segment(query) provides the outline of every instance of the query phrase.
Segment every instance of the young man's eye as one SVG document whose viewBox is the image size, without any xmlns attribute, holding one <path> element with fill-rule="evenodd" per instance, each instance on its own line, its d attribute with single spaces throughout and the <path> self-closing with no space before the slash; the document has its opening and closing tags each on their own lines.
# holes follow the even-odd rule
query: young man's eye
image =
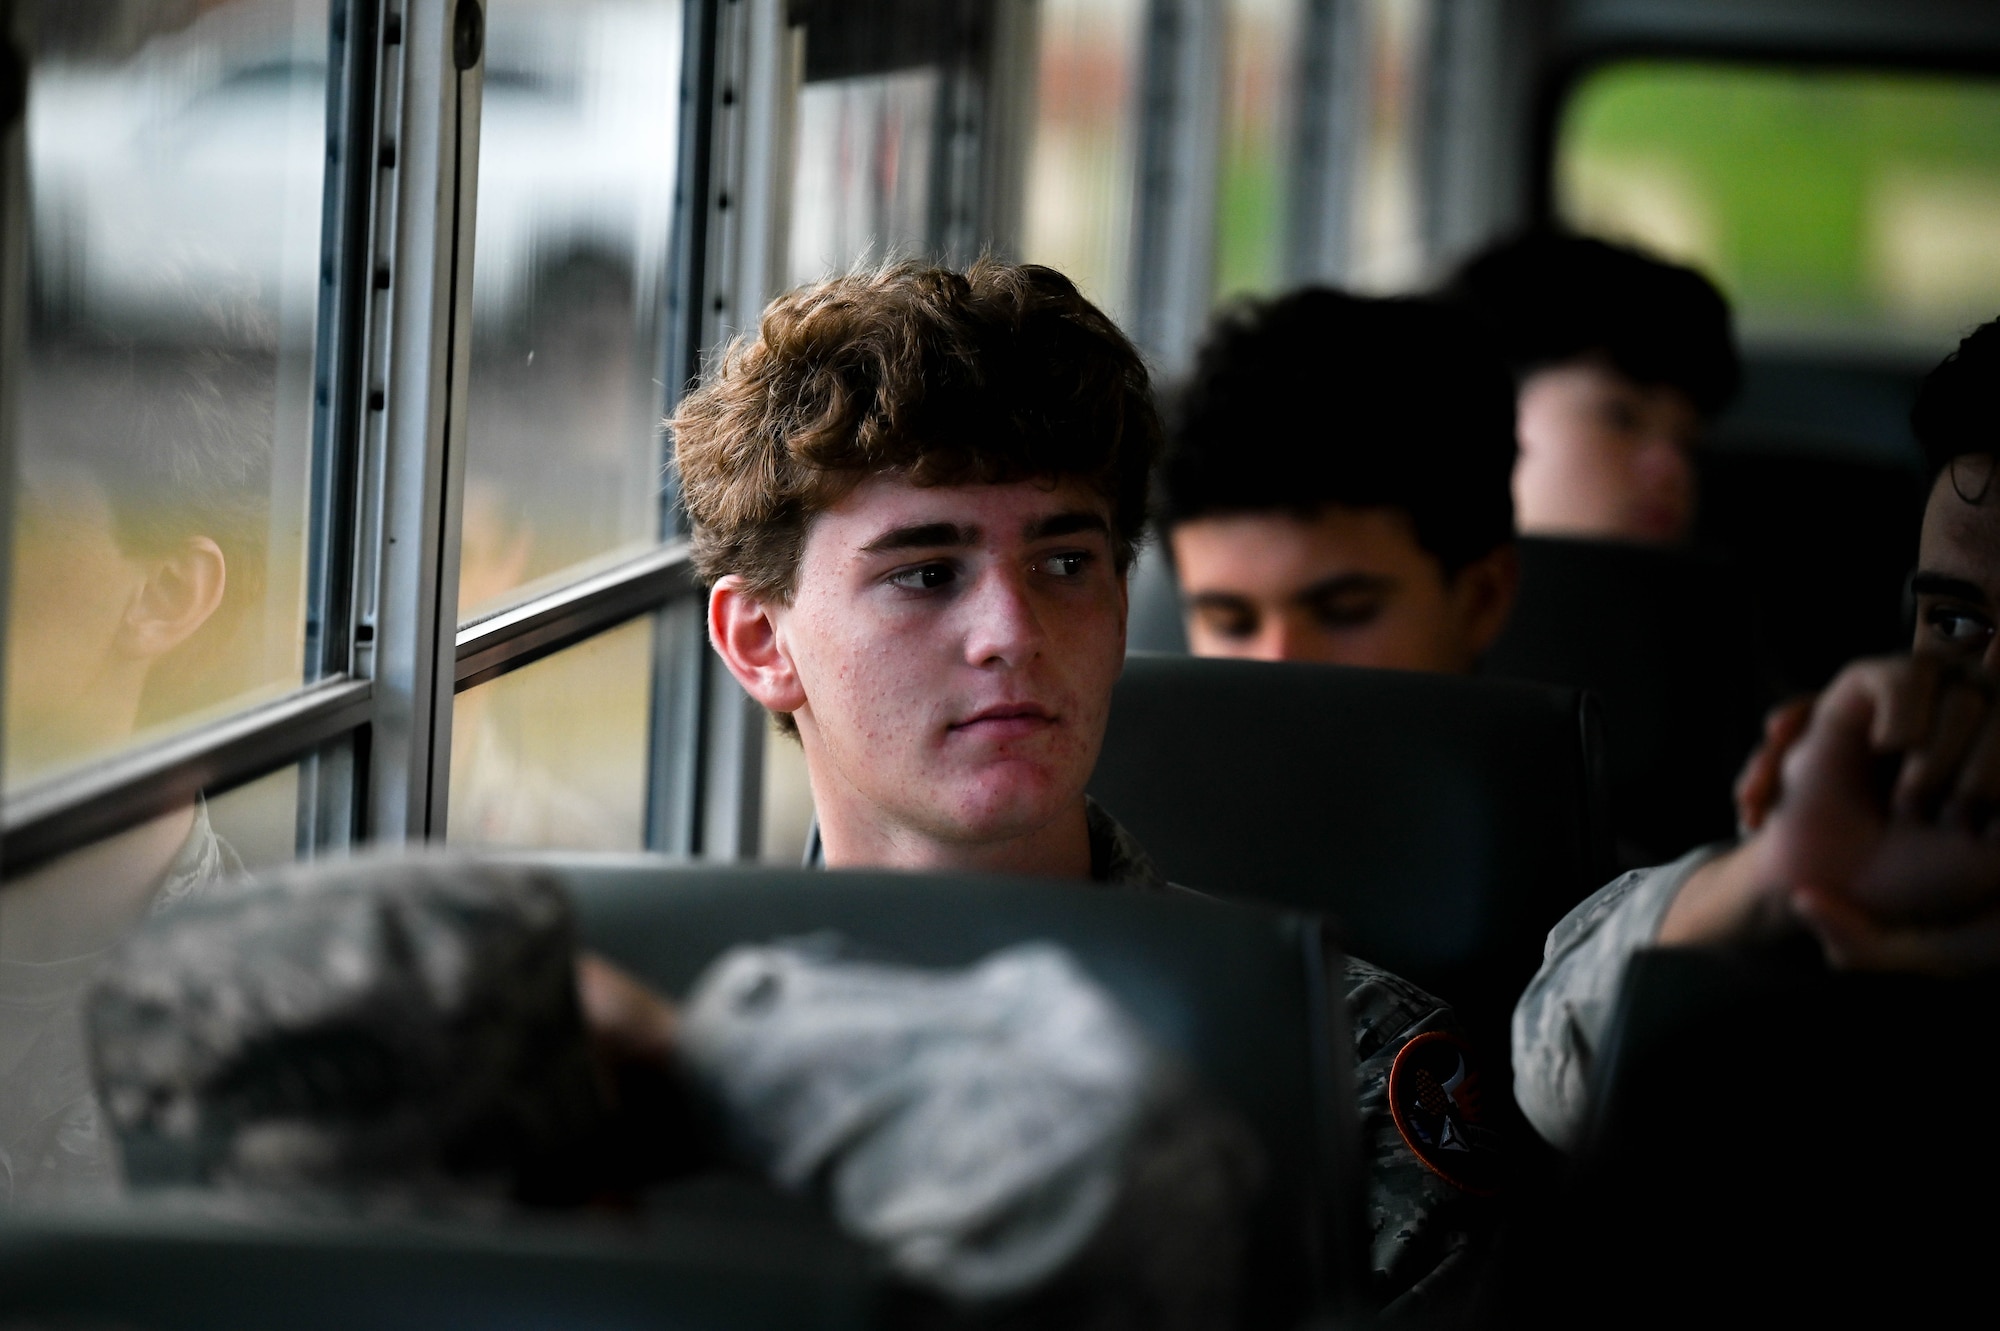
<svg viewBox="0 0 2000 1331">
<path fill-rule="evenodd" d="M 957 578 L 957 569 L 950 564 L 940 562 L 917 565 L 902 569 L 888 576 L 886 580 L 889 584 L 908 591 L 935 591 L 950 585 Z"/>
<path fill-rule="evenodd" d="M 1933 605 L 1924 610 L 1924 624 L 1932 636 L 1948 646 L 1963 648 L 1981 647 L 1994 634 L 1994 625 L 1987 617 L 1948 605 Z"/>
<path fill-rule="evenodd" d="M 1248 639 L 1255 636 L 1259 627 L 1258 616 L 1253 612 L 1228 606 L 1200 605 L 1196 612 L 1204 630 L 1220 638 L 1234 640 Z"/>
<path fill-rule="evenodd" d="M 1385 608 L 1385 603 L 1380 597 L 1344 598 L 1317 603 L 1312 608 L 1315 620 L 1323 627 L 1334 629 L 1354 628 L 1372 623 L 1380 617 Z"/>
<path fill-rule="evenodd" d="M 1059 579 L 1079 578 L 1089 567 L 1092 557 L 1088 551 L 1067 551 L 1043 557 L 1038 563 L 1041 570 Z"/>
</svg>

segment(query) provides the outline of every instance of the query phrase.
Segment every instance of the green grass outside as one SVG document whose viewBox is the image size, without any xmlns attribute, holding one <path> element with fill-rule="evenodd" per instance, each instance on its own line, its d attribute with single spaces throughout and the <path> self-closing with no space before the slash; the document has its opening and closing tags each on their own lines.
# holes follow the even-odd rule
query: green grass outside
<svg viewBox="0 0 2000 1331">
<path fill-rule="evenodd" d="M 1572 97 L 1559 134 L 1559 177 L 1569 194 L 1582 174 L 1624 161 L 1670 164 L 1678 176 L 1696 185 L 1715 228 L 1704 266 L 1753 317 L 1758 307 L 1867 321 L 1881 304 L 1871 269 L 1871 207 L 1877 187 L 1888 171 L 1918 171 L 2000 185 L 2000 84 L 1941 75 L 1873 73 L 1824 69 L 1774 69 L 1677 62 L 1631 62 L 1610 67 L 1590 77 Z"/>
</svg>

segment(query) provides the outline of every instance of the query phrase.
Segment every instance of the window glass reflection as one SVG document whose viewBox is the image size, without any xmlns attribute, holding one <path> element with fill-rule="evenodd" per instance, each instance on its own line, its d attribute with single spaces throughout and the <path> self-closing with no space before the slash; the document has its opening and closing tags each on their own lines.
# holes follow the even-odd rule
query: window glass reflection
<svg viewBox="0 0 2000 1331">
<path fill-rule="evenodd" d="M 628 556 L 659 538 L 665 322 L 676 164 L 681 5 L 670 0 L 490 0 L 488 11 L 480 143 L 472 353 L 459 612 L 468 621 L 591 565 Z"/>
<path fill-rule="evenodd" d="M 80 1010 L 92 977 L 113 947 L 143 919 L 231 891 L 253 870 L 292 859 L 296 843 L 299 773 L 296 766 L 157 818 L 11 879 L 0 890 L 0 1205 L 27 1206 L 100 1200 L 115 1192 L 116 1178 L 109 1131 L 92 1092 Z"/>
<path fill-rule="evenodd" d="M 654 629 L 654 620 L 644 617 L 457 695 L 454 707 L 448 841 L 461 844 L 603 850 L 639 850 L 644 846 Z"/>
<path fill-rule="evenodd" d="M 243 1 L 162 8 L 43 5 L 27 108 L 27 166 L 31 204 L 29 329 L 19 392 L 17 500 L 6 656 L 5 777 L 10 785 L 283 689 L 301 679 L 308 465 L 313 411 L 312 351 L 326 139 L 327 17 L 323 2 Z"/>
</svg>

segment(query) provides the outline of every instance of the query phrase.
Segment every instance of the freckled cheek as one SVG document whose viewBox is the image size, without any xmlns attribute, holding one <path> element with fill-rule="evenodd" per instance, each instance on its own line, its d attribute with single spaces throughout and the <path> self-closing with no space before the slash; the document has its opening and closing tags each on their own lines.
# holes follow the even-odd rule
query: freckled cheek
<svg viewBox="0 0 2000 1331">
<path fill-rule="evenodd" d="M 801 676 L 809 699 L 815 699 L 815 715 L 822 727 L 848 732 L 858 744 L 904 746 L 922 738 L 937 710 L 941 687 L 926 668 L 926 658 L 907 644 L 896 641 L 894 635 L 861 633 L 845 637 L 809 666 L 801 664 Z"/>
</svg>

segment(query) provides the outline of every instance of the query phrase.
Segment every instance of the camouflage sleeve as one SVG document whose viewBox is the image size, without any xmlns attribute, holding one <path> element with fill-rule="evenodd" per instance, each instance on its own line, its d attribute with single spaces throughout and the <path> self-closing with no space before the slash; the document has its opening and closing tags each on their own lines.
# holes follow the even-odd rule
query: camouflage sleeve
<svg viewBox="0 0 2000 1331">
<path fill-rule="evenodd" d="M 1438 1296 L 1462 1291 L 1474 1277 L 1483 1242 L 1497 1221 L 1495 1202 L 1487 1189 L 1476 1189 L 1477 1177 L 1454 1183 L 1420 1157 L 1398 1124 L 1390 1102 L 1392 1075 L 1399 1055 L 1421 1036 L 1434 1035 L 1465 1051 L 1451 1009 L 1410 982 L 1352 957 L 1345 962 L 1346 1001 L 1353 1034 L 1359 1117 L 1369 1164 L 1366 1220 L 1370 1244 L 1369 1305 L 1386 1313 L 1414 1312 Z M 1472 1142 L 1477 1167 L 1490 1175 L 1497 1167 L 1490 1136 Z"/>
<path fill-rule="evenodd" d="M 1667 909 L 1691 873 L 1727 847 L 1718 845 L 1699 848 L 1671 864 L 1634 870 L 1612 881 L 1572 910 L 1548 935 L 1543 965 L 1523 993 L 1514 1011 L 1511 1030 L 1515 1098 L 1528 1120 L 1545 1139 L 1560 1149 L 1574 1150 L 1585 1119 L 1587 1090 L 1594 1056 L 1606 1033 L 1628 958 L 1654 941 Z"/>
</svg>

